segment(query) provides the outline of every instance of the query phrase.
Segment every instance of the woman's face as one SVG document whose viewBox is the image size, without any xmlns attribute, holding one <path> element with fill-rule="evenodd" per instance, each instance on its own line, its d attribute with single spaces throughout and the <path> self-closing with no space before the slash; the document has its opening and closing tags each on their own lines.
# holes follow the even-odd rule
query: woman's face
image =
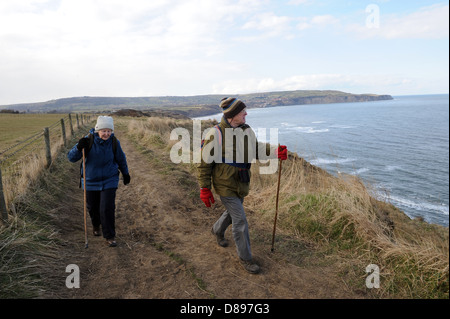
<svg viewBox="0 0 450 319">
<path fill-rule="evenodd" d="M 108 129 L 102 129 L 98 131 L 99 136 L 101 139 L 106 141 L 111 135 L 112 134 L 112 130 Z"/>
</svg>

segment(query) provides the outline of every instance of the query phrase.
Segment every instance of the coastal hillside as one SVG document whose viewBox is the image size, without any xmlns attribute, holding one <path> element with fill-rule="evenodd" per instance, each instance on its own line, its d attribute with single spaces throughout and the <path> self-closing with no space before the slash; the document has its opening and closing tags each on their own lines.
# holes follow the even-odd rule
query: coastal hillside
<svg viewBox="0 0 450 319">
<path fill-rule="evenodd" d="M 245 202 L 254 258 L 262 266 L 262 273 L 256 276 L 247 273 L 238 263 L 230 229 L 225 234 L 231 245 L 226 248 L 219 247 L 210 232 L 211 226 L 224 210 L 218 198 L 210 209 L 200 201 L 195 165 L 191 163 L 172 163 L 169 153 L 176 141 L 170 139 L 171 131 L 179 126 L 192 131 L 192 120 L 171 118 L 115 116 L 116 134 L 126 154 L 132 180 L 129 185 L 119 184 L 116 202 L 117 248 L 108 248 L 102 238 L 92 236 L 92 228 L 88 224 L 89 248 L 85 248 L 83 217 L 83 194 L 79 186 L 79 164 L 70 163 L 66 156 L 68 149 L 76 143 L 78 136 L 72 138 L 49 169 L 45 170 L 32 182 L 22 170 L 29 189 L 9 203 L 10 215 L 8 223 L 0 228 L 0 246 L 2 262 L 0 266 L 0 298 L 91 298 L 232 299 L 389 298 L 449 298 L 448 269 L 449 239 L 448 228 L 409 218 L 394 206 L 379 199 L 355 175 L 335 177 L 306 161 L 294 153 L 290 153 L 282 168 L 278 221 L 273 253 L 271 249 L 277 179 L 278 174 L 260 175 L 258 164 L 253 165 L 251 191 Z M 80 270 L 80 290 L 66 287 L 67 265 L 77 265 Z M 202 121 L 202 130 L 213 125 L 213 121 Z"/>
<path fill-rule="evenodd" d="M 190 117 L 207 115 L 217 113 L 217 106 L 221 98 L 228 96 L 236 96 L 245 102 L 249 108 L 310 104 L 339 103 L 360 102 L 392 99 L 391 95 L 362 94 L 355 94 L 329 90 L 322 91 L 316 90 L 298 90 L 294 91 L 271 92 L 233 95 L 234 94 L 185 96 L 134 97 L 93 97 L 87 96 L 56 99 L 44 102 L 6 105 L 0 106 L 0 110 L 6 110 L 35 113 L 36 112 L 54 112 L 58 113 L 81 112 L 96 112 L 111 111 L 126 108 L 131 108 L 139 110 L 161 110 L 174 111 Z"/>
</svg>

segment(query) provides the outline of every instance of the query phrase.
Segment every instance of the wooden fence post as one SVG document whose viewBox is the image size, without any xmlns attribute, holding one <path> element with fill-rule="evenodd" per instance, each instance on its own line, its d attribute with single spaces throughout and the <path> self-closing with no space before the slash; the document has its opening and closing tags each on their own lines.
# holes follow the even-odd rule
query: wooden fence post
<svg viewBox="0 0 450 319">
<path fill-rule="evenodd" d="M 81 128 L 80 127 L 79 120 L 79 116 L 77 112 L 76 117 L 77 125 L 77 129 Z"/>
<path fill-rule="evenodd" d="M 69 118 L 70 128 L 71 134 L 72 139 L 74 135 L 74 130 L 73 126 L 72 121 L 71 113 L 68 114 Z"/>
<path fill-rule="evenodd" d="M 0 213 L 1 211 L 0 220 L 4 223 L 2 224 L 6 224 L 8 220 L 8 215 L 3 189 L 2 180 L 1 167 L 0 169 Z"/>
<path fill-rule="evenodd" d="M 67 145 L 66 141 L 66 137 L 65 124 L 64 119 L 61 119 L 62 136 L 64 147 L 68 146 Z"/>
<path fill-rule="evenodd" d="M 51 156 L 50 140 L 49 129 L 47 126 L 44 130 L 44 136 L 46 147 L 46 157 L 47 161 L 46 168 L 49 168 L 51 164 L 52 161 Z"/>
</svg>

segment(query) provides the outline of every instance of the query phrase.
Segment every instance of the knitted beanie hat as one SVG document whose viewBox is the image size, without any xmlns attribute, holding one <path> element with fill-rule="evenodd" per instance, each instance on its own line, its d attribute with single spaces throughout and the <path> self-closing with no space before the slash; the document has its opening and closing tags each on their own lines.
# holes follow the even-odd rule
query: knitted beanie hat
<svg viewBox="0 0 450 319">
<path fill-rule="evenodd" d="M 102 129 L 110 129 L 113 131 L 114 131 L 114 127 L 113 118 L 109 116 L 99 116 L 97 120 L 97 122 L 95 126 L 95 131 L 98 131 Z"/>
<path fill-rule="evenodd" d="M 227 97 L 222 99 L 219 106 L 221 107 L 225 118 L 231 118 L 233 117 L 243 110 L 246 106 L 242 101 L 236 98 L 231 98 Z"/>
</svg>

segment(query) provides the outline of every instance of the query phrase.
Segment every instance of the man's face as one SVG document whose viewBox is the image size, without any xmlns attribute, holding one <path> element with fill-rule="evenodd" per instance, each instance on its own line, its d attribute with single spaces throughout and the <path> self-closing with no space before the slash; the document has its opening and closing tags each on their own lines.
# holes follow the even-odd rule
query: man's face
<svg viewBox="0 0 450 319">
<path fill-rule="evenodd" d="M 232 126 L 237 127 L 246 123 L 246 114 L 247 116 L 246 108 L 244 108 L 241 112 L 236 115 L 231 119 L 230 124 L 232 124 Z"/>
<path fill-rule="evenodd" d="M 108 129 L 102 129 L 98 131 L 99 136 L 101 139 L 106 141 L 111 135 L 112 134 L 112 130 Z"/>
</svg>

